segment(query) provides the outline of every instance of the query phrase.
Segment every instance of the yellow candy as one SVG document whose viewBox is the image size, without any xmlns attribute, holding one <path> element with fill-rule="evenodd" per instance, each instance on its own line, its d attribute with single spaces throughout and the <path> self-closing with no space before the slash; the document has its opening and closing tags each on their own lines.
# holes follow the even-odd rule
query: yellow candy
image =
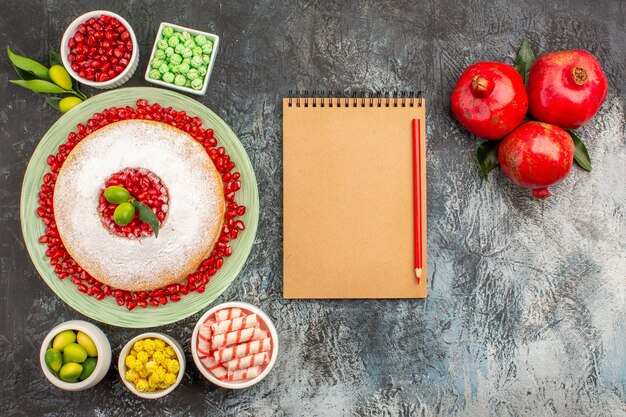
<svg viewBox="0 0 626 417">
<path fill-rule="evenodd" d="M 139 371 L 138 372 L 139 376 L 143 378 L 148 378 L 149 374 L 147 370 L 144 368 L 143 368 Z"/>
<path fill-rule="evenodd" d="M 165 355 L 171 358 L 176 357 L 176 354 L 174 350 L 171 346 L 167 346 L 165 349 Z"/>
<path fill-rule="evenodd" d="M 154 341 L 151 339 L 145 339 L 143 342 L 143 350 L 145 350 L 148 354 L 152 354 L 154 352 L 155 344 L 154 346 Z"/>
<path fill-rule="evenodd" d="M 166 358 L 165 354 L 161 351 L 155 351 L 153 355 L 152 356 L 152 360 L 158 364 L 161 365 Z"/>
<path fill-rule="evenodd" d="M 159 350 L 163 351 L 162 350 L 166 348 L 166 344 L 163 340 L 159 339 L 155 339 L 155 349 Z"/>
<path fill-rule="evenodd" d="M 175 383 L 177 378 L 175 374 L 171 373 L 166 373 L 164 379 L 164 384 L 167 384 L 165 385 L 170 386 Z"/>
<path fill-rule="evenodd" d="M 179 370 L 180 369 L 178 361 L 175 359 L 170 359 L 167 363 L 167 370 L 172 373 L 177 373 Z"/>
<path fill-rule="evenodd" d="M 134 382 L 138 379 L 138 375 L 137 372 L 131 369 L 128 369 L 125 374 L 126 380 L 130 382 Z"/>
<path fill-rule="evenodd" d="M 140 351 L 137 355 L 137 360 L 145 364 L 146 363 L 147 363 L 149 359 L 149 355 L 148 353 L 144 351 Z"/>
<path fill-rule="evenodd" d="M 135 384 L 136 389 L 140 392 L 147 392 L 149 388 L 149 386 L 148 382 L 144 379 L 138 379 Z"/>
<path fill-rule="evenodd" d="M 132 369 L 138 372 L 144 369 L 145 369 L 142 362 L 140 361 L 135 361 L 132 366 Z"/>
<path fill-rule="evenodd" d="M 125 365 L 131 369 L 136 361 L 136 357 L 133 355 L 128 355 L 125 360 Z"/>
<path fill-rule="evenodd" d="M 138 352 L 143 350 L 144 341 L 142 340 L 138 340 L 140 341 L 135 342 L 132 348 Z"/>
</svg>

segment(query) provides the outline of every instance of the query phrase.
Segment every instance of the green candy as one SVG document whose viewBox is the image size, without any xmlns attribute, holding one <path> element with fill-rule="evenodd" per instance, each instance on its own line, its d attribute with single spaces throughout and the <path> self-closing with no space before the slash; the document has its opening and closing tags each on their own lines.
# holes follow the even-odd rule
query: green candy
<svg viewBox="0 0 626 417">
<path fill-rule="evenodd" d="M 175 55 L 170 56 L 170 62 L 175 64 L 177 65 L 181 63 L 183 58 L 179 55 L 177 54 L 173 54 Z"/>
<path fill-rule="evenodd" d="M 168 46 L 168 41 L 162 39 L 158 41 L 157 45 L 158 49 L 165 50 Z"/>
<path fill-rule="evenodd" d="M 185 75 L 189 72 L 190 68 L 188 64 L 184 62 L 178 66 L 178 70 L 180 74 Z"/>
<path fill-rule="evenodd" d="M 165 53 L 166 57 L 169 57 L 175 53 L 175 52 L 174 48 L 170 47 L 168 47 L 165 49 Z"/>
<path fill-rule="evenodd" d="M 167 44 L 171 47 L 176 47 L 180 42 L 179 38 L 173 36 L 168 39 Z"/>
<path fill-rule="evenodd" d="M 204 54 L 211 54 L 211 53 L 213 50 L 213 45 L 211 41 L 207 41 L 207 43 L 201 47 Z"/>
<path fill-rule="evenodd" d="M 160 66 L 164 64 L 164 60 L 155 58 L 156 59 L 153 59 L 151 63 L 151 67 L 154 69 L 158 69 Z"/>
<path fill-rule="evenodd" d="M 183 63 L 189 65 L 191 65 L 191 58 L 184 58 L 182 62 Z"/>
<path fill-rule="evenodd" d="M 191 57 L 193 54 L 191 49 L 189 48 L 184 48 L 181 54 L 183 56 L 181 57 L 187 58 Z"/>
<path fill-rule="evenodd" d="M 207 38 L 203 35 L 197 35 L 195 38 L 195 42 L 198 46 L 202 46 L 207 43 Z"/>
<path fill-rule="evenodd" d="M 159 70 L 155 69 L 152 69 L 149 73 L 149 78 L 156 80 L 158 80 L 161 78 L 161 74 Z"/>
<path fill-rule="evenodd" d="M 187 48 L 191 48 L 190 49 L 196 46 L 195 42 L 191 39 L 189 39 L 184 42 L 184 46 Z"/>
<path fill-rule="evenodd" d="M 97 358 L 93 357 L 91 357 L 87 359 L 82 363 L 83 370 L 82 368 L 82 372 L 78 378 L 82 381 L 88 378 L 94 371 L 96 367 L 97 363 Z"/>
<path fill-rule="evenodd" d="M 185 31 L 182 32 L 182 37 L 186 40 L 190 40 L 191 38 L 191 36 L 189 32 Z"/>
<path fill-rule="evenodd" d="M 191 66 L 195 68 L 198 68 L 203 65 L 203 61 L 201 57 L 196 56 L 192 58 L 191 62 Z"/>
<path fill-rule="evenodd" d="M 180 54 L 185 48 L 183 44 L 178 44 L 174 49 L 175 53 Z"/>
<path fill-rule="evenodd" d="M 192 49 L 192 53 L 194 56 L 198 56 L 202 55 L 202 48 L 199 46 L 197 46 Z"/>
<path fill-rule="evenodd" d="M 158 69 L 158 70 L 161 74 L 165 74 L 169 72 L 169 68 L 167 64 L 165 63 L 163 63 Z"/>
<path fill-rule="evenodd" d="M 171 27 L 165 27 L 162 32 L 163 36 L 167 38 L 171 37 L 174 33 L 174 29 Z"/>
<path fill-rule="evenodd" d="M 191 83 L 192 81 L 188 79 L 187 79 L 184 85 L 185 87 L 189 88 L 191 87 Z"/>
<path fill-rule="evenodd" d="M 175 85 L 180 86 L 184 86 L 186 79 L 184 76 L 179 74 L 180 75 L 176 75 L 174 82 Z"/>
<path fill-rule="evenodd" d="M 166 56 L 165 52 L 163 50 L 159 49 L 155 52 L 154 58 L 155 57 L 157 59 L 164 59 Z"/>
<path fill-rule="evenodd" d="M 163 81 L 167 82 L 168 83 L 173 83 L 175 76 L 173 73 L 169 72 L 166 73 L 162 75 L 164 76 L 162 77 Z"/>
<path fill-rule="evenodd" d="M 209 55 L 202 55 L 202 60 L 204 63 L 208 65 L 209 64 L 211 60 L 211 56 Z"/>
<path fill-rule="evenodd" d="M 191 80 L 194 80 L 198 78 L 199 76 L 198 70 L 196 69 L 190 69 L 187 74 L 187 78 Z"/>
<path fill-rule="evenodd" d="M 201 79 L 196 79 L 191 82 L 191 86 L 193 89 L 200 90 L 202 87 L 203 83 Z"/>
<path fill-rule="evenodd" d="M 207 67 L 203 66 L 199 68 L 198 67 L 198 72 L 200 76 L 200 77 L 204 77 L 206 75 L 207 71 Z"/>
<path fill-rule="evenodd" d="M 52 348 L 51 348 L 46 351 L 45 356 L 45 362 L 51 371 L 55 373 L 58 372 L 62 365 L 62 357 L 60 352 Z"/>
</svg>

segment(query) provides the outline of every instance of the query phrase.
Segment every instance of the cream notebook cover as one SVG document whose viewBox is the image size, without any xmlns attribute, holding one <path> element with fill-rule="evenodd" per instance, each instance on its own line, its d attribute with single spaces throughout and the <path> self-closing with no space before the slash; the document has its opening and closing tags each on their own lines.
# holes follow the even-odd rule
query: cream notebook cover
<svg viewBox="0 0 626 417">
<path fill-rule="evenodd" d="M 315 98 L 292 97 L 283 99 L 283 181 L 284 231 L 283 280 L 285 298 L 425 298 L 427 293 L 426 242 L 425 107 L 422 98 Z M 418 285 L 414 267 L 413 170 L 413 118 L 420 121 L 418 153 L 421 157 L 422 251 L 422 272 Z"/>
</svg>

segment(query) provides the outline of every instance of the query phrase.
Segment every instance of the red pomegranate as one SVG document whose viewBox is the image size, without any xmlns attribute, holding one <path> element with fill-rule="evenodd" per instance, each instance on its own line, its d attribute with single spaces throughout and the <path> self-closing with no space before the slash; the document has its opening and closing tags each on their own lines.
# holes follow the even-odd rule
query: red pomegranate
<svg viewBox="0 0 626 417">
<path fill-rule="evenodd" d="M 551 195 L 547 187 L 555 184 L 567 177 L 572 165 L 574 153 L 574 144 L 569 134 L 560 127 L 540 122 L 531 121 L 523 124 L 506 137 L 499 146 L 498 157 L 502 169 L 505 175 L 518 185 L 522 187 L 532 189 L 532 195 L 536 198 L 546 198 Z"/>
<path fill-rule="evenodd" d="M 480 137 L 490 140 L 499 140 L 516 128 L 522 121 L 528 109 L 528 100 L 523 79 L 513 66 L 497 62 L 478 62 L 468 67 L 459 79 L 452 92 L 451 99 L 452 111 L 459 122 L 470 132 Z"/>
<path fill-rule="evenodd" d="M 599 63 L 592 54 L 583 50 L 569 50 L 548 53 L 541 56 L 535 61 L 530 70 L 528 81 L 528 91 L 530 111 L 534 117 L 543 122 L 555 124 L 565 129 L 575 129 L 585 124 L 596 114 L 606 97 L 608 88 L 606 78 Z"/>
</svg>

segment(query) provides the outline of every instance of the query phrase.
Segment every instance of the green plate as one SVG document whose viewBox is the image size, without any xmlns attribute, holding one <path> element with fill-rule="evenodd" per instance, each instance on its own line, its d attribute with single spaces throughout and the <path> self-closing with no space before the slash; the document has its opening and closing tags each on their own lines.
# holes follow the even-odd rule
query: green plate
<svg viewBox="0 0 626 417">
<path fill-rule="evenodd" d="M 195 100 L 169 90 L 154 88 L 124 88 L 100 94 L 87 100 L 64 115 L 48 130 L 35 150 L 26 171 L 22 187 L 20 213 L 22 230 L 28 252 L 38 272 L 51 289 L 65 302 L 79 312 L 95 320 L 120 327 L 139 328 L 158 326 L 178 321 L 207 307 L 232 283 L 242 268 L 250 252 L 257 229 L 259 212 L 258 190 L 254 171 L 245 150 L 235 134 L 225 122 L 209 109 Z M 107 297 L 101 301 L 80 292 L 69 279 L 62 280 L 58 278 L 45 255 L 47 246 L 38 242 L 46 227 L 36 213 L 38 206 L 38 196 L 44 174 L 48 172 L 47 157 L 57 152 L 58 146 L 66 141 L 69 133 L 75 130 L 77 123 L 85 123 L 93 114 L 113 106 L 119 107 L 129 105 L 136 108 L 136 101 L 142 97 L 152 104 L 156 102 L 165 107 L 170 106 L 177 110 L 185 110 L 189 115 L 202 117 L 204 128 L 212 128 L 220 145 L 224 146 L 241 175 L 241 188 L 237 194 L 237 202 L 247 207 L 246 213 L 242 218 L 247 228 L 232 243 L 233 255 L 224 259 L 224 265 L 212 279 L 203 294 L 191 293 L 182 297 L 181 301 L 157 307 L 136 308 L 132 312 L 116 304 L 114 297 Z"/>
</svg>

